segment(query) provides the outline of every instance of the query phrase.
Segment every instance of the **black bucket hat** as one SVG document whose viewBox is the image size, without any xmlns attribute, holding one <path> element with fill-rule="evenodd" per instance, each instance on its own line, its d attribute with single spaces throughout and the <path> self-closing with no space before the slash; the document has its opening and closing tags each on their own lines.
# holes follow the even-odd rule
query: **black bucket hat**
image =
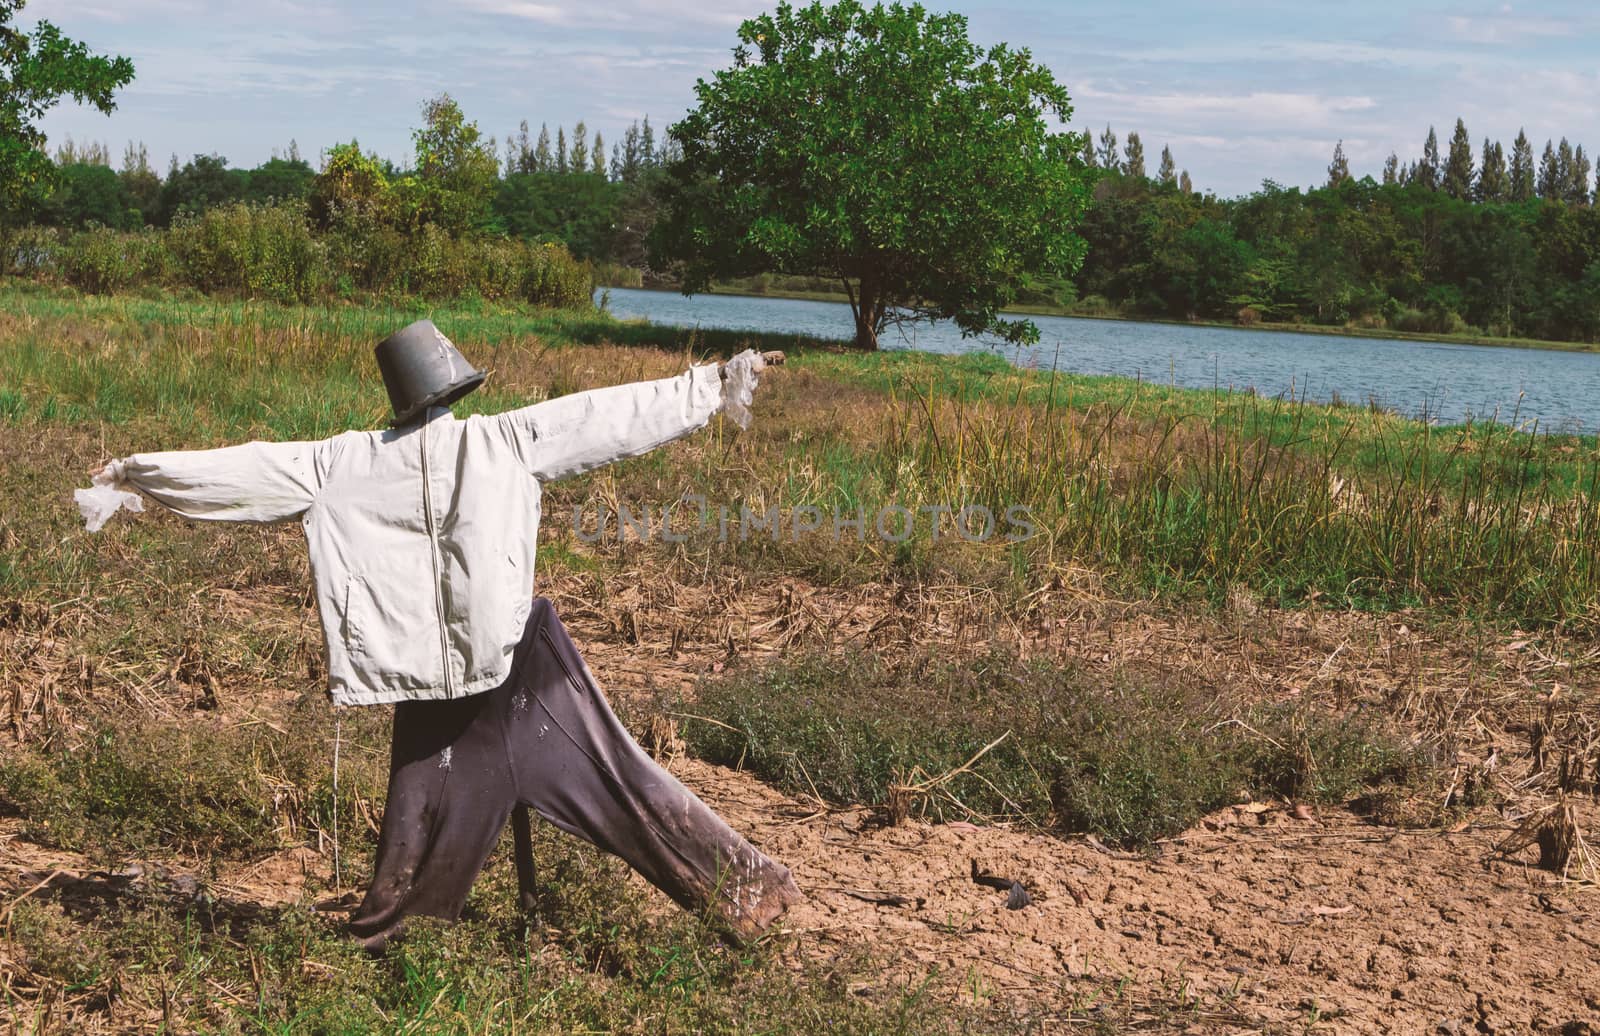
<svg viewBox="0 0 1600 1036">
<path fill-rule="evenodd" d="M 487 378 L 487 373 L 474 368 L 430 320 L 423 319 L 411 324 L 382 341 L 375 349 L 376 358 L 394 413 L 393 426 L 404 425 L 421 415 L 431 406 L 445 406 L 475 390 Z"/>
</svg>

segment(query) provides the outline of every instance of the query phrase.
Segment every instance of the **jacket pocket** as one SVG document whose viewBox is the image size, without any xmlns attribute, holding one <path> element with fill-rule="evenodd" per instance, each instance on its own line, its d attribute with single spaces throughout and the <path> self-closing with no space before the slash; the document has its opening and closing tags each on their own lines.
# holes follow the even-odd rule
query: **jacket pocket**
<svg viewBox="0 0 1600 1036">
<path fill-rule="evenodd" d="M 420 593 L 428 594 L 426 611 L 419 611 L 415 596 L 419 591 L 417 586 L 397 587 L 360 572 L 350 575 L 346 581 L 342 627 L 344 645 L 351 665 L 370 681 L 386 687 L 414 687 L 427 683 L 426 675 L 438 671 L 439 633 L 427 581 L 420 581 Z"/>
</svg>

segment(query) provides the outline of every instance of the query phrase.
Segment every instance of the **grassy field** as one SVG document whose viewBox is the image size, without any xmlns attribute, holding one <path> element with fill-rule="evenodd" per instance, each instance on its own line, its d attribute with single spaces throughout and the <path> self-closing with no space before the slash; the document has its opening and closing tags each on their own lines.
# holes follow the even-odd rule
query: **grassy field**
<svg viewBox="0 0 1600 1036">
<path fill-rule="evenodd" d="M 1496 646 L 1541 637 L 1584 659 L 1600 616 L 1600 450 L 1592 439 L 1535 437 L 1496 426 L 1434 428 L 1369 411 L 1016 370 L 997 358 L 854 353 L 835 343 L 766 338 L 747 344 L 789 350 L 789 366 L 767 378 L 751 430 L 725 424 L 641 458 L 546 489 L 540 584 L 569 594 L 616 644 L 637 652 L 679 612 L 671 647 L 705 663 L 681 682 L 621 701 L 636 730 L 674 714 L 690 750 L 831 806 L 859 804 L 889 815 L 1000 822 L 1147 851 L 1240 796 L 1330 805 L 1359 801 L 1385 819 L 1449 824 L 1502 794 L 1463 778 L 1456 750 L 1494 731 L 1529 729 L 1462 706 L 1468 691 L 1525 718 L 1533 693 L 1493 677 Z M 344 943 L 326 909 L 365 881 L 384 792 L 387 710 L 346 712 L 344 768 L 335 794 L 320 642 L 298 528 L 206 526 L 152 513 L 86 536 L 69 499 L 96 461 L 142 450 L 329 435 L 383 424 L 388 413 L 370 347 L 400 324 L 428 314 L 494 377 L 462 409 L 491 412 L 583 388 L 654 376 L 744 347 L 748 336 L 680 332 L 593 315 L 478 306 L 386 309 L 109 297 L 0 286 L 0 568 L 0 823 L 46 863 L 37 888 L 10 887 L 0 924 L 0 991 L 20 1031 L 154 1029 L 258 1032 L 633 1031 L 897 1032 L 1022 1031 L 1065 1021 L 1112 1030 L 1131 1017 L 1116 990 L 1065 1009 L 944 995 L 919 983 L 858 985 L 883 962 L 809 952 L 803 937 L 732 952 L 694 919 L 667 911 L 618 865 L 546 830 L 537 850 L 545 896 L 535 917 L 518 914 L 503 851 L 479 882 L 462 925 L 426 927 L 382 958 L 367 959 Z M 1121 656 L 1095 666 L 1007 643 L 1007 623 L 1056 623 L 1064 598 L 1108 601 L 1184 631 L 1275 612 L 1403 615 L 1463 645 L 1456 704 L 1422 690 L 1431 661 L 1390 659 L 1381 706 L 1363 686 L 1321 697 L 1269 694 L 1229 673 Z M 817 632 L 854 619 L 806 610 L 812 591 L 894 602 L 937 592 L 967 601 L 981 621 L 945 631 L 937 614 L 868 655 Z M 686 524 L 681 542 L 581 535 L 571 516 L 687 504 L 695 496 L 734 515 L 779 513 L 782 532 Z M 1538 752 L 1555 760 L 1525 787 L 1588 789 L 1600 760 L 1583 679 L 1543 715 Z M 1025 507 L 1033 535 L 980 537 L 938 506 Z M 733 629 L 729 601 L 751 592 L 779 600 L 782 611 L 753 632 Z M 887 506 L 908 508 L 917 525 L 902 543 L 869 534 Z M 833 515 L 865 513 L 868 535 L 825 535 Z M 293 869 L 292 895 L 265 896 L 270 869 Z M 342 818 L 340 873 L 329 869 L 335 815 Z M 1185 1014 L 1181 995 L 1150 1011 Z"/>
</svg>

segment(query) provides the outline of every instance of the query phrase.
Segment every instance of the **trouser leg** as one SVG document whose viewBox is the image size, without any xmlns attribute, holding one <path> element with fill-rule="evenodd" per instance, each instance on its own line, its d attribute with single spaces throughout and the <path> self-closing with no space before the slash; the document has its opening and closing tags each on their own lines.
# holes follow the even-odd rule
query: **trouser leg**
<svg viewBox="0 0 1600 1036">
<path fill-rule="evenodd" d="M 362 903 L 350 920 L 351 931 L 368 949 L 378 949 L 401 929 L 404 917 L 418 914 L 453 919 L 458 916 L 474 881 L 494 845 L 516 800 L 497 713 L 488 694 L 458 700 L 400 703 L 395 712 L 389 787 L 372 882 Z"/>
<path fill-rule="evenodd" d="M 708 910 L 742 938 L 754 937 L 800 896 L 787 870 L 758 851 L 638 747 L 617 719 L 548 601 L 536 600 L 528 628 L 531 637 L 505 700 L 507 751 L 518 798 L 555 825 L 618 856 L 688 910 Z"/>
</svg>

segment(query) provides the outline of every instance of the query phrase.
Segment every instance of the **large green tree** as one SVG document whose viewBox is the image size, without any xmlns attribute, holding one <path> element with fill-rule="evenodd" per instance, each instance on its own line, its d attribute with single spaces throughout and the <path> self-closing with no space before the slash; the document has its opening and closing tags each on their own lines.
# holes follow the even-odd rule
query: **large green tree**
<svg viewBox="0 0 1600 1036">
<path fill-rule="evenodd" d="M 0 235 L 26 218 L 48 194 L 54 179 L 54 168 L 44 151 L 45 138 L 36 123 L 64 96 L 108 114 L 114 109 L 113 94 L 134 78 L 133 64 L 128 58 L 92 55 L 84 44 L 65 38 L 53 24 L 40 20 L 29 34 L 21 32 L 14 23 L 26 0 L 0 0 Z"/>
<path fill-rule="evenodd" d="M 458 104 L 447 94 L 441 94 L 422 105 L 424 125 L 414 131 L 417 219 L 456 233 L 480 229 L 488 222 L 499 173 L 499 161 L 493 139 L 484 139 L 476 123 L 466 119 Z"/>
<path fill-rule="evenodd" d="M 1084 140 L 1064 127 L 1072 110 L 1066 90 L 1026 51 L 998 45 L 984 51 L 968 39 L 966 18 L 899 4 L 866 7 L 854 0 L 834 4 L 787 5 L 741 24 L 732 67 L 696 84 L 698 106 L 669 131 L 682 153 L 664 184 L 666 210 L 652 238 L 657 259 L 681 261 L 685 291 L 702 291 L 718 278 L 772 271 L 838 278 L 851 300 L 859 346 L 874 348 L 886 323 L 904 318 L 952 319 L 965 334 L 998 333 L 1016 341 L 1038 337 L 1034 326 L 998 317 L 1027 278 L 1069 275 L 1082 259 L 1084 244 L 1073 231 L 1087 203 L 1089 177 L 1078 155 Z"/>
</svg>

